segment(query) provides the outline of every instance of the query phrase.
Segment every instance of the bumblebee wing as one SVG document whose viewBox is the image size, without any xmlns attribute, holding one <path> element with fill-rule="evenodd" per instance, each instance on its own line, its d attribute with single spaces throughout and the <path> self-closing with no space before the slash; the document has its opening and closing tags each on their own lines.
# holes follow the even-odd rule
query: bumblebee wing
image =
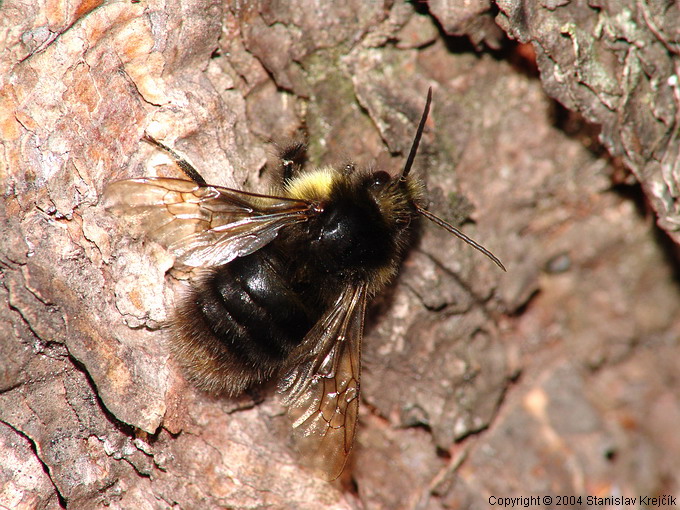
<svg viewBox="0 0 680 510">
<path fill-rule="evenodd" d="M 364 285 L 357 287 L 348 287 L 339 297 L 334 305 L 311 330 L 291 358 L 291 367 L 279 385 L 279 390 L 284 396 L 284 402 L 293 421 L 294 434 L 300 449 L 315 471 L 328 480 L 333 480 L 342 473 L 353 444 L 358 414 L 360 382 L 360 355 L 367 293 Z"/>
<path fill-rule="evenodd" d="M 216 186 L 202 186 L 190 180 L 167 178 L 139 178 L 114 182 L 106 187 L 104 199 L 107 210 L 126 218 L 135 233 L 141 233 L 167 247 L 175 256 L 178 263 L 193 267 L 225 264 L 233 259 L 256 251 L 276 237 L 280 228 L 305 220 L 316 213 L 313 204 L 306 201 L 252 193 Z"/>
</svg>

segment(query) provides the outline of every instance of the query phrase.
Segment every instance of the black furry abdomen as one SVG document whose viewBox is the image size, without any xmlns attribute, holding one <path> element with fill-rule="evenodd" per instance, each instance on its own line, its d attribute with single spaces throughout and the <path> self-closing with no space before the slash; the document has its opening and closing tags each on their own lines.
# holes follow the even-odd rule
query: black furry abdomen
<svg viewBox="0 0 680 510">
<path fill-rule="evenodd" d="M 249 387 L 272 378 L 285 362 L 291 352 L 303 339 L 322 313 L 320 308 L 312 308 L 303 299 L 294 279 L 294 275 L 279 252 L 271 245 L 252 254 L 216 268 L 197 281 L 178 307 L 173 320 L 174 331 L 173 348 L 193 382 L 202 389 L 215 393 L 237 394 Z"/>
</svg>

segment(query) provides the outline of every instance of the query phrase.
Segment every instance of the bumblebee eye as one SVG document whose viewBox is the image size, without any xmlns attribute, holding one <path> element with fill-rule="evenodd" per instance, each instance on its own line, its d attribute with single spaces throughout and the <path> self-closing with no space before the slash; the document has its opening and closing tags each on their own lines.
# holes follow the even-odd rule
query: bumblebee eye
<svg viewBox="0 0 680 510">
<path fill-rule="evenodd" d="M 387 172 L 383 171 L 379 171 L 372 174 L 371 177 L 370 186 L 373 188 L 381 188 L 391 181 L 391 176 Z"/>
</svg>

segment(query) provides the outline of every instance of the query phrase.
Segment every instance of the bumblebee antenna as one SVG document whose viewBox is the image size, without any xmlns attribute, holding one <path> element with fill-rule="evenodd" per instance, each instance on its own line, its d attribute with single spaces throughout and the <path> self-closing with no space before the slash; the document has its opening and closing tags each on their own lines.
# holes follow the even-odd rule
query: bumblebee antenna
<svg viewBox="0 0 680 510">
<path fill-rule="evenodd" d="M 417 152 L 424 128 L 430 109 L 432 97 L 432 87 L 429 87 L 425 107 L 418 126 L 417 131 L 408 156 L 401 176 L 400 181 L 405 181 L 407 176 L 409 173 L 413 164 Z"/>
<path fill-rule="evenodd" d="M 501 261 L 487 249 L 472 239 L 450 224 L 446 222 L 429 211 L 421 207 L 417 204 L 414 204 L 417 211 L 419 213 L 425 217 L 473 247 L 485 255 L 501 268 L 503 271 L 507 271 Z"/>
<path fill-rule="evenodd" d="M 487 249 L 472 239 L 450 224 L 441 219 L 429 211 L 414 202 L 414 206 L 417 212 L 473 247 L 485 255 L 501 268 L 504 271 L 508 272 L 501 261 Z M 403 171 L 399 181 L 403 183 L 408 175 L 415 159 L 424 128 L 430 109 L 432 97 L 432 88 L 429 87 L 426 102 L 409 154 L 405 163 Z"/>
</svg>

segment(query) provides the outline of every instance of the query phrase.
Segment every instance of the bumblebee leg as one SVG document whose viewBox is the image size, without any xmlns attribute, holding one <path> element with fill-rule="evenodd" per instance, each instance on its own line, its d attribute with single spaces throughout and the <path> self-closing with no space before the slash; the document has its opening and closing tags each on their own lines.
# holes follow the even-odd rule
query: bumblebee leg
<svg viewBox="0 0 680 510">
<path fill-rule="evenodd" d="M 353 162 L 349 162 L 344 165 L 342 172 L 345 175 L 350 175 L 355 172 L 356 168 L 355 164 Z"/>
<path fill-rule="evenodd" d="M 161 149 L 170 154 L 179 168 L 192 180 L 196 183 L 202 186 L 207 186 L 207 183 L 197 170 L 186 160 L 171 148 L 156 140 L 156 139 L 145 133 L 143 140 Z"/>
<path fill-rule="evenodd" d="M 279 156 L 281 160 L 281 165 L 283 178 L 283 182 L 286 183 L 296 176 L 294 175 L 299 172 L 304 163 L 306 155 L 306 145 L 302 143 L 294 143 L 282 149 Z"/>
</svg>

